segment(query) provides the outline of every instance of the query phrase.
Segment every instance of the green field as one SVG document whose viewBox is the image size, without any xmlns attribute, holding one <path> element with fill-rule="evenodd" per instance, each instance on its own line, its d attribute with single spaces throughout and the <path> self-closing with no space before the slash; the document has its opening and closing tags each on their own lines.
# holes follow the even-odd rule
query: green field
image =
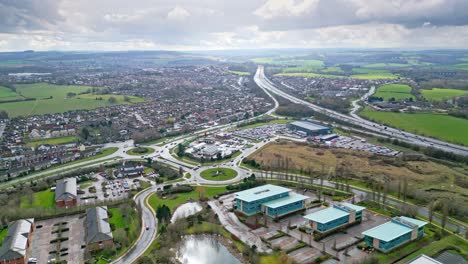
<svg viewBox="0 0 468 264">
<path fill-rule="evenodd" d="M 74 142 L 77 138 L 74 136 L 65 136 L 67 137 L 62 137 L 45 139 L 32 141 L 26 143 L 27 146 L 32 147 L 36 147 L 40 145 L 47 144 L 52 145 L 56 145 L 70 143 Z"/>
<path fill-rule="evenodd" d="M 234 170 L 229 168 L 211 168 L 201 172 L 200 175 L 203 179 L 214 181 L 224 181 L 232 179 L 236 177 L 238 173 Z"/>
<path fill-rule="evenodd" d="M 394 79 L 398 78 L 398 76 L 391 73 L 381 73 L 379 74 L 355 74 L 350 76 L 351 78 L 358 79 L 372 80 L 387 79 Z"/>
<path fill-rule="evenodd" d="M 385 85 L 378 87 L 376 93 L 373 95 L 377 97 L 381 97 L 385 100 L 389 100 L 390 98 L 394 98 L 398 100 L 409 98 L 413 98 L 414 100 L 414 96 L 411 93 L 411 87 L 407 85 L 403 84 L 387 84 L 389 85 Z"/>
<path fill-rule="evenodd" d="M 149 197 L 148 202 L 155 211 L 157 207 L 164 204 L 170 208 L 172 213 L 176 207 L 191 200 L 196 200 L 199 198 L 199 194 L 196 190 L 188 193 L 181 193 L 170 195 L 165 199 L 161 199 L 157 194 L 154 194 Z M 223 193 L 228 190 L 224 187 L 201 187 L 205 190 L 204 196 L 208 198 L 213 198 L 215 195 Z"/>
<path fill-rule="evenodd" d="M 333 73 L 335 72 L 340 73 L 344 73 L 344 71 L 340 68 L 342 67 L 334 66 L 332 67 L 328 67 L 320 70 L 320 72 L 327 73 Z"/>
<path fill-rule="evenodd" d="M 20 204 L 20 208 L 51 208 L 55 207 L 55 193 L 49 189 L 42 191 L 33 193 L 33 198 L 31 204 L 27 196 L 22 196 L 21 199 Z"/>
<path fill-rule="evenodd" d="M 376 111 L 366 107 L 360 114 L 365 117 L 371 120 L 417 134 L 437 138 L 458 144 L 468 145 L 468 124 L 468 120 L 454 117 L 443 114 L 421 113 L 416 113 L 412 114 L 408 113 L 400 113 Z"/>
<path fill-rule="evenodd" d="M 312 78 L 317 77 L 334 78 L 345 78 L 345 76 L 336 75 L 328 74 L 317 73 L 307 72 L 291 72 L 289 73 L 283 73 L 275 74 L 275 76 L 292 76 L 301 77 Z"/>
<path fill-rule="evenodd" d="M 110 208 L 109 207 L 108 212 L 113 216 L 109 218 L 109 223 L 114 225 L 117 230 L 119 228 L 123 228 L 127 227 L 127 226 L 125 222 L 125 218 L 124 218 L 120 209 L 121 208 Z"/>
<path fill-rule="evenodd" d="M 234 74 L 243 76 L 250 75 L 250 74 L 249 72 L 237 71 L 232 71 L 230 70 L 229 72 Z"/>
<path fill-rule="evenodd" d="M 407 64 L 393 63 L 373 63 L 371 64 L 367 64 L 362 67 L 371 68 L 385 68 L 387 67 L 392 68 L 407 67 L 411 66 L 411 64 Z"/>
<path fill-rule="evenodd" d="M 22 97 L 10 89 L 6 87 L 0 86 L 0 101 L 4 101 L 13 100 L 21 99 Z"/>
<path fill-rule="evenodd" d="M 290 61 L 292 62 L 296 62 L 298 66 L 292 67 L 287 67 L 282 69 L 283 73 L 291 73 L 306 72 L 310 72 L 315 71 L 324 67 L 324 65 L 323 61 L 317 60 L 299 60 L 297 61 Z"/>
<path fill-rule="evenodd" d="M 468 70 L 468 63 L 461 63 L 463 64 L 458 64 L 454 65 L 454 68 L 460 70 Z"/>
<path fill-rule="evenodd" d="M 6 110 L 11 117 L 20 116 L 26 116 L 40 114 L 57 113 L 81 109 L 93 109 L 106 106 L 122 104 L 129 104 L 133 103 L 144 102 L 144 99 L 132 96 L 127 96 L 130 98 L 130 102 L 124 102 L 124 95 L 119 95 L 109 94 L 103 95 L 81 94 L 92 88 L 87 86 L 61 85 L 56 85 L 44 83 L 37 83 L 35 84 L 29 84 L 15 85 L 18 94 L 28 98 L 37 98 L 33 101 L 26 101 L 1 104 L 2 110 Z M 76 93 L 77 95 L 68 99 L 66 94 L 70 92 Z M 117 101 L 113 104 L 108 101 L 109 97 L 114 97 Z M 102 98 L 102 100 L 96 100 L 96 98 Z"/>
<path fill-rule="evenodd" d="M 423 97 L 430 101 L 435 101 L 448 100 L 455 97 L 466 95 L 468 94 L 468 90 L 447 89 L 439 88 L 433 88 L 430 90 L 422 90 L 420 91 Z"/>
</svg>

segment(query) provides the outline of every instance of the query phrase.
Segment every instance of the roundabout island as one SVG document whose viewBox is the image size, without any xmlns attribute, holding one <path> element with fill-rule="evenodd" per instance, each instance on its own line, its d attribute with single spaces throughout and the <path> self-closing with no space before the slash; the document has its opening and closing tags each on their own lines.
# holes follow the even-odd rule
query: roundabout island
<svg viewBox="0 0 468 264">
<path fill-rule="evenodd" d="M 203 179 L 213 181 L 225 181 L 233 179 L 239 174 L 234 169 L 219 167 L 221 168 L 213 168 L 207 169 L 201 172 L 200 175 Z"/>
</svg>

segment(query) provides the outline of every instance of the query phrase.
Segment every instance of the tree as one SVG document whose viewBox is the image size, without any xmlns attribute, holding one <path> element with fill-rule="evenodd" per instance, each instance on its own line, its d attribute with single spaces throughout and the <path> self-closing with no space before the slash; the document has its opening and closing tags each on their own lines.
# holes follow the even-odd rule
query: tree
<svg viewBox="0 0 468 264">
<path fill-rule="evenodd" d="M 448 212 L 449 210 L 447 201 L 444 201 L 443 203 L 442 212 L 442 216 L 441 223 L 442 229 L 445 229 L 445 227 L 447 220 L 448 216 Z"/>
<path fill-rule="evenodd" d="M 221 152 L 219 152 L 216 154 L 217 160 L 221 160 L 222 159 L 222 155 Z"/>
<path fill-rule="evenodd" d="M 114 97 L 112 96 L 108 98 L 108 102 L 112 104 L 113 104 L 117 103 L 117 99 Z"/>
<path fill-rule="evenodd" d="M 434 210 L 434 203 L 435 203 L 432 199 L 428 206 L 428 211 L 429 223 L 432 223 L 433 216 Z"/>
<path fill-rule="evenodd" d="M 1 110 L 0 113 L 0 119 L 8 119 L 9 117 L 8 112 L 4 111 L 6 110 Z"/>
<path fill-rule="evenodd" d="M 164 223 L 170 222 L 169 221 L 171 217 L 171 212 L 169 207 L 164 204 L 163 205 L 159 205 L 156 210 L 156 216 L 159 222 Z"/>
<path fill-rule="evenodd" d="M 183 157 L 185 154 L 185 146 L 183 144 L 179 144 L 178 147 L 177 154 L 179 157 Z"/>
<path fill-rule="evenodd" d="M 126 102 L 130 102 L 131 101 L 130 98 L 131 97 L 125 96 L 124 97 L 124 101 Z"/>
<path fill-rule="evenodd" d="M 89 130 L 85 127 L 83 128 L 82 128 L 81 132 L 82 138 L 83 136 L 83 139 L 87 140 L 90 135 L 90 134 Z"/>
</svg>

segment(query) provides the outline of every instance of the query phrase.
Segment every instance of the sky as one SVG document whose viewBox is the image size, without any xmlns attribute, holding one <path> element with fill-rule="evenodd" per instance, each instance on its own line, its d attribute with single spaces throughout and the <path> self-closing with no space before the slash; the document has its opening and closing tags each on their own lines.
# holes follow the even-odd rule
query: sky
<svg viewBox="0 0 468 264">
<path fill-rule="evenodd" d="M 43 50 L 205 50 L 232 49 L 283 48 L 398 48 L 409 49 L 468 48 L 468 0 L 230 0 L 85 0 L 0 0 L 0 51 Z"/>
</svg>

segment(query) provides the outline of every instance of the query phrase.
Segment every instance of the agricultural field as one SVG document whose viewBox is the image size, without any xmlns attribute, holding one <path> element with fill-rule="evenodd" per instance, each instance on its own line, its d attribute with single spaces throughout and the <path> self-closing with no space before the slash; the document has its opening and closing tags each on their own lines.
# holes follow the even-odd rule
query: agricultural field
<svg viewBox="0 0 468 264">
<path fill-rule="evenodd" d="M 425 90 L 427 89 L 420 90 L 421 94 L 425 98 L 429 101 L 440 101 L 447 100 L 451 99 L 455 97 L 466 95 L 468 94 L 468 90 L 449 89 L 437 88 L 433 88 L 430 90 Z"/>
<path fill-rule="evenodd" d="M 6 101 L 13 100 L 22 99 L 22 97 L 10 89 L 6 87 L 0 86 L 0 102 L 2 101 Z"/>
<path fill-rule="evenodd" d="M 346 76 L 335 75 L 329 74 L 316 73 L 308 72 L 290 72 L 288 73 L 283 73 L 275 74 L 275 76 L 292 76 L 301 77 L 312 78 L 316 77 L 333 78 L 345 78 Z"/>
<path fill-rule="evenodd" d="M 331 66 L 333 67 L 328 67 L 320 70 L 320 72 L 325 73 L 344 73 L 344 71 L 340 68 L 342 67 L 335 66 Z"/>
<path fill-rule="evenodd" d="M 411 93 L 411 87 L 407 85 L 401 84 L 387 84 L 389 85 L 385 85 L 378 87 L 376 93 L 373 95 L 377 97 L 381 97 L 385 100 L 388 100 L 392 98 L 396 98 L 394 99 L 399 100 L 410 98 L 415 98 Z"/>
<path fill-rule="evenodd" d="M 359 114 L 371 120 L 417 134 L 437 138 L 454 143 L 462 145 L 468 145 L 468 124 L 468 120 L 454 117 L 445 114 L 425 113 L 400 113 L 377 111 L 368 108 L 366 108 Z"/>
<path fill-rule="evenodd" d="M 362 67 L 371 68 L 387 68 L 385 67 L 392 68 L 407 67 L 411 66 L 410 64 L 394 63 L 373 63 L 371 64 L 366 64 Z"/>
<path fill-rule="evenodd" d="M 350 76 L 351 78 L 360 79 L 371 80 L 390 79 L 394 79 L 398 78 L 398 76 L 391 73 L 378 73 L 376 74 L 354 74 Z"/>
<path fill-rule="evenodd" d="M 463 63 L 461 64 L 457 64 L 453 66 L 455 69 L 462 70 L 468 70 L 468 63 Z"/>
<path fill-rule="evenodd" d="M 249 72 L 239 71 L 235 71 L 229 70 L 229 72 L 234 74 L 242 76 L 247 76 L 251 74 Z"/>
<path fill-rule="evenodd" d="M 31 84 L 15 85 L 17 94 L 27 98 L 34 98 L 37 100 L 31 101 L 26 101 L 7 103 L 1 104 L 1 108 L 7 111 L 11 117 L 64 112 L 72 110 L 85 109 L 93 109 L 106 106 L 124 104 L 129 104 L 133 103 L 144 102 L 144 99 L 132 96 L 127 96 L 130 98 L 130 102 L 126 102 L 123 95 L 108 95 L 78 94 L 87 92 L 91 87 L 85 86 L 79 86 L 57 85 L 42 83 L 37 83 L 35 84 Z M 117 100 L 114 104 L 108 101 L 109 97 L 113 97 Z M 72 97 L 67 97 L 67 93 L 74 93 L 77 95 Z M 103 100 L 97 100 L 97 98 L 101 99 Z"/>
<path fill-rule="evenodd" d="M 405 176 L 408 180 L 408 185 L 411 190 L 418 190 L 423 191 L 435 197 L 444 197 L 460 201 L 467 201 L 463 197 L 468 190 L 454 183 L 460 179 L 466 179 L 465 171 L 463 166 L 458 167 L 453 165 L 449 166 L 429 160 L 413 161 L 405 161 L 391 157 L 377 156 L 370 153 L 355 150 L 343 149 L 328 149 L 316 148 L 306 143 L 302 143 L 287 141 L 281 141 L 278 143 L 270 143 L 249 156 L 248 159 L 253 159 L 260 164 L 260 168 L 273 168 L 273 170 L 278 170 L 285 171 L 278 167 L 278 162 L 288 160 L 288 165 L 290 173 L 300 173 L 301 171 L 310 170 L 316 173 L 321 173 L 323 169 L 328 175 L 333 176 L 337 167 L 342 167 L 346 168 L 346 174 L 361 182 L 369 178 L 377 179 L 383 181 L 384 177 L 389 177 L 391 180 L 390 188 L 392 193 L 396 190 L 398 185 L 397 181 Z"/>
</svg>

